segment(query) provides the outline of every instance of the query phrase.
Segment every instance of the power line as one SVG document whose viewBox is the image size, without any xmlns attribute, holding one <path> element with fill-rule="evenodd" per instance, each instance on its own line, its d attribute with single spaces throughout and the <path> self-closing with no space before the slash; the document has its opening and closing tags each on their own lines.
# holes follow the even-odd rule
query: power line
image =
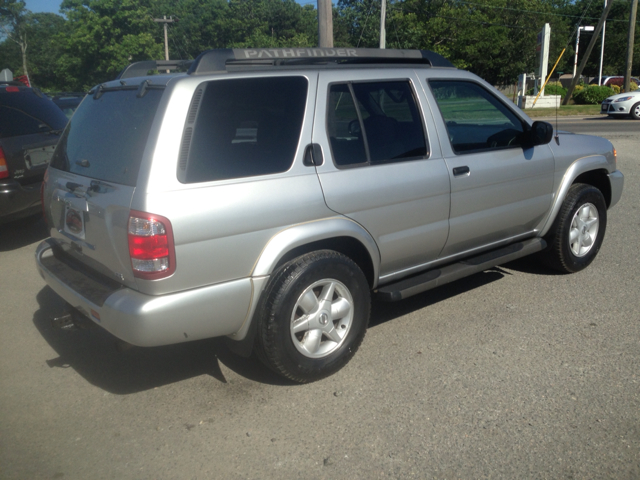
<svg viewBox="0 0 640 480">
<path fill-rule="evenodd" d="M 483 4 L 471 2 L 459 1 L 458 0 L 457 4 L 476 6 L 484 8 L 496 9 L 513 11 L 527 13 L 538 14 L 548 16 L 553 16 L 571 18 L 580 18 L 580 20 L 599 20 L 599 17 L 588 17 L 577 15 L 573 15 L 563 14 L 548 12 L 541 12 L 532 10 L 512 8 L 513 7 L 502 7 Z M 610 21 L 627 22 L 627 20 L 611 19 Z"/>
</svg>

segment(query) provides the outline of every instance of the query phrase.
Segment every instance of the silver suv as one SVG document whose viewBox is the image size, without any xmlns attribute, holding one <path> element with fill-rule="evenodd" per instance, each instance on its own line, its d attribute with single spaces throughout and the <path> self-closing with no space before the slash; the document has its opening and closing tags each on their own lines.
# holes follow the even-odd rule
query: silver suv
<svg viewBox="0 0 640 480">
<path fill-rule="evenodd" d="M 601 138 L 557 132 L 546 122 L 534 122 L 486 82 L 427 50 L 307 49 L 248 49 L 208 51 L 195 60 L 187 73 L 138 77 L 130 68 L 118 80 L 94 87 L 70 121 L 52 158 L 42 196 L 51 237 L 37 247 L 36 262 L 43 279 L 78 313 L 125 341 L 138 346 L 155 346 L 225 335 L 240 354 L 254 351 L 274 371 L 300 383 L 316 380 L 337 371 L 348 362 L 363 341 L 369 318 L 371 294 L 392 302 L 535 252 L 550 266 L 564 272 L 577 272 L 591 263 L 602 245 L 609 209 L 619 201 L 624 183 L 611 142 Z"/>
</svg>

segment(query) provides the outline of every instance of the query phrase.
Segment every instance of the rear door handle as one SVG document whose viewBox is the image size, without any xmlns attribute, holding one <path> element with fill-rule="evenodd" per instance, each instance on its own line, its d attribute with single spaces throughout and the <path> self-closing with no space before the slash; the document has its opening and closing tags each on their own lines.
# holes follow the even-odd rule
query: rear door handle
<svg viewBox="0 0 640 480">
<path fill-rule="evenodd" d="M 453 175 L 456 176 L 460 176 L 470 174 L 470 168 L 467 166 L 460 166 L 462 167 L 457 167 L 453 168 Z"/>
</svg>

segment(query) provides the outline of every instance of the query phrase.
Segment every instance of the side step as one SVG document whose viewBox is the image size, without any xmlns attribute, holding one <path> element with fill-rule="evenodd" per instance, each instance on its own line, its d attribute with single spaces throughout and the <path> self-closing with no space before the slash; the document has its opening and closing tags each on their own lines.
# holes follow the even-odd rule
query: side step
<svg viewBox="0 0 640 480">
<path fill-rule="evenodd" d="M 382 287 L 377 290 L 377 297 L 385 301 L 398 301 L 451 282 L 534 253 L 543 250 L 548 245 L 541 237 L 516 243 L 469 258 L 462 261 L 416 275 Z"/>
</svg>

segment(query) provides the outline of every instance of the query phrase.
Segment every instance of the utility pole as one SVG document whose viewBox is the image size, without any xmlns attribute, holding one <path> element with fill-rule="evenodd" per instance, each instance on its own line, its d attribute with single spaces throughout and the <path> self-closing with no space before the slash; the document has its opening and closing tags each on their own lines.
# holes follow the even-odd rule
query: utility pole
<svg viewBox="0 0 640 480">
<path fill-rule="evenodd" d="M 605 41 L 606 19 L 603 25 L 602 33 L 601 50 L 600 62 L 599 75 L 598 85 L 601 86 L 602 76 L 603 63 L 604 49 Z M 604 0 L 604 8 L 606 8 L 607 4 L 607 0 Z"/>
<path fill-rule="evenodd" d="M 380 31 L 380 36 L 379 49 L 386 49 L 386 31 L 385 27 L 386 13 L 386 0 L 381 0 L 381 8 Z"/>
<path fill-rule="evenodd" d="M 161 23 L 165 24 L 164 25 L 164 32 L 165 54 L 165 60 L 169 60 L 168 39 L 168 28 L 167 28 L 169 23 L 173 23 L 177 21 L 171 17 L 168 20 L 165 14 L 162 19 L 154 19 L 154 22 Z"/>
<path fill-rule="evenodd" d="M 567 105 L 568 101 L 571 97 L 578 81 L 586 64 L 594 46 L 598 36 L 602 29 L 603 25 L 614 2 L 612 1 L 607 4 L 597 25 L 581 62 L 569 88 L 562 102 L 562 105 Z"/>
<path fill-rule="evenodd" d="M 324 48 L 333 48 L 333 33 L 332 10 L 332 4 L 331 0 L 317 0 L 318 18 L 319 47 Z"/>
<path fill-rule="evenodd" d="M 628 41 L 627 56 L 626 69 L 624 81 L 624 86 L 625 92 L 630 92 L 630 78 L 632 71 L 635 26 L 637 14 L 638 0 L 633 0 L 632 2 L 630 15 L 629 26 Z"/>
</svg>

